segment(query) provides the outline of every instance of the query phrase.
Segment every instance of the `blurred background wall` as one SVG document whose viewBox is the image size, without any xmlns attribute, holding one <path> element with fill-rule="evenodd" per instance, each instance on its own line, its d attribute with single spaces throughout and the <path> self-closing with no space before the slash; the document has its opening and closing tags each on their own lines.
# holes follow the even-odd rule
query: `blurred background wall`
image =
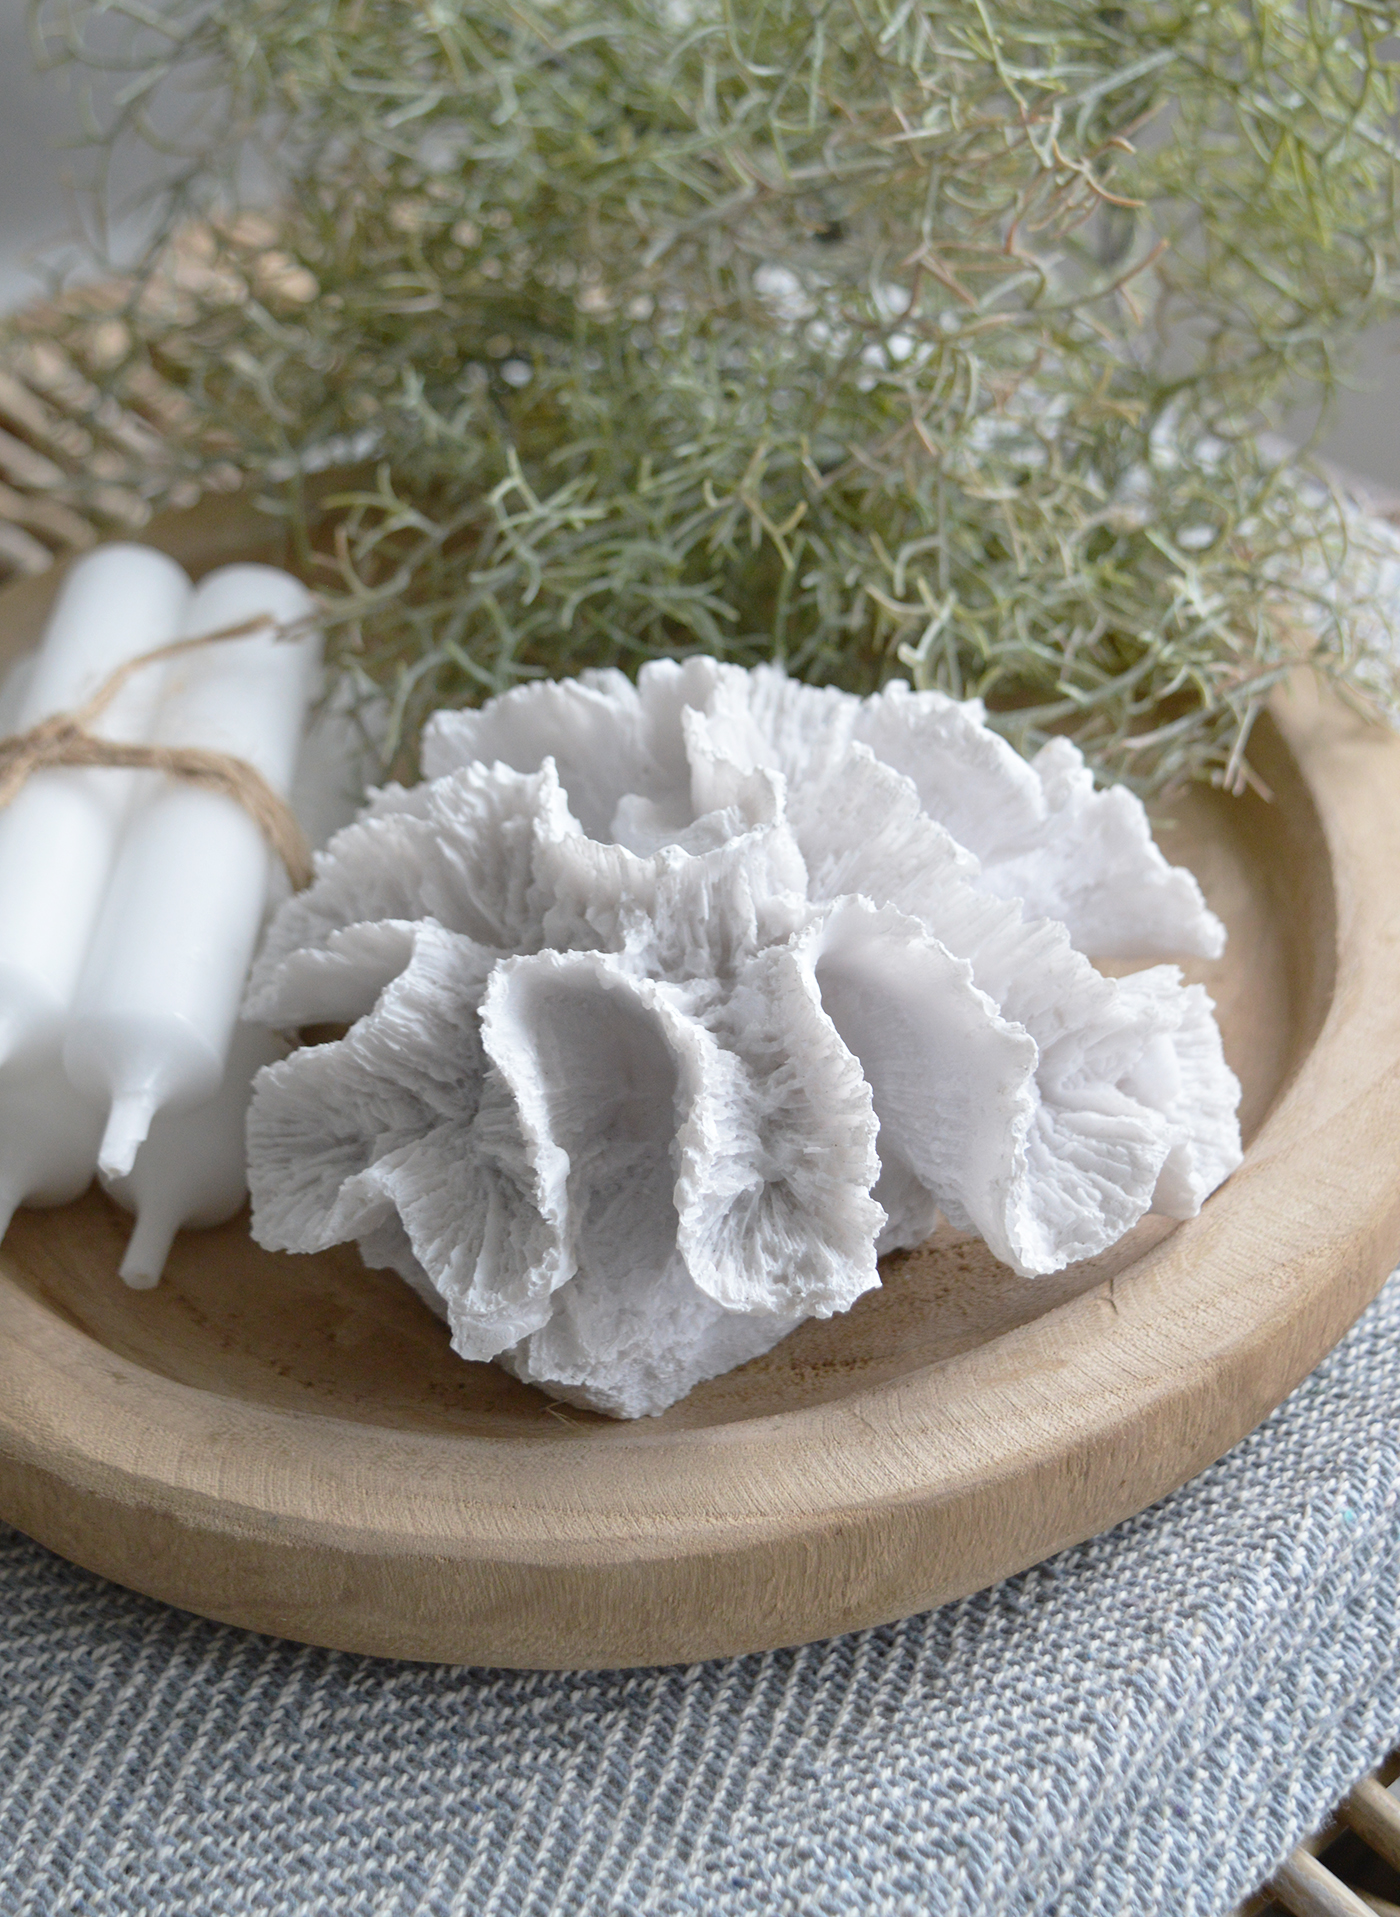
<svg viewBox="0 0 1400 1917">
<path fill-rule="evenodd" d="M 24 0 L 0 0 L 0 304 L 11 306 L 33 282 L 23 271 L 24 254 L 66 226 L 69 214 L 60 178 L 73 159 L 54 146 L 71 125 L 69 103 L 52 84 L 38 80 L 31 71 L 26 29 Z"/>
<path fill-rule="evenodd" d="M 72 99 L 56 80 L 36 78 L 31 67 L 25 24 L 26 0 L 0 0 L 0 308 L 18 304 L 38 284 L 25 263 L 47 244 L 60 242 L 72 228 L 73 208 L 63 183 L 82 167 L 81 157 L 62 149 L 77 124 Z M 1344 394 L 1325 451 L 1338 463 L 1400 492 L 1400 330 L 1399 326 L 1387 335 L 1374 337 L 1358 371 L 1355 389 Z"/>
</svg>

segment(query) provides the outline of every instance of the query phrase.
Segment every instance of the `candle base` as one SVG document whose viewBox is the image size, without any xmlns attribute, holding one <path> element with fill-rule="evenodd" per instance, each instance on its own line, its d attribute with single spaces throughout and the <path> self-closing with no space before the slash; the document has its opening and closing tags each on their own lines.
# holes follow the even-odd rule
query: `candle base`
<svg viewBox="0 0 1400 1917">
<path fill-rule="evenodd" d="M 132 1171 L 138 1151 L 145 1140 L 159 1105 L 156 1095 L 149 1091 L 120 1095 L 113 1104 L 99 1152 L 98 1170 L 106 1178 L 123 1178 Z"/>
</svg>

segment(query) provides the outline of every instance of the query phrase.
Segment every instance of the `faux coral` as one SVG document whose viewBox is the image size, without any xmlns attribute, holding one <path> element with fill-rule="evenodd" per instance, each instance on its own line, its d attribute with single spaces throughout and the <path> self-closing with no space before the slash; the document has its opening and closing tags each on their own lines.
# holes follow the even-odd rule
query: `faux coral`
<svg viewBox="0 0 1400 1917">
<path fill-rule="evenodd" d="M 1073 747 L 1058 742 L 1029 767 L 966 705 L 897 685 L 867 700 L 699 659 L 518 690 L 471 714 L 440 714 L 425 738 L 426 783 L 385 789 L 320 858 L 315 885 L 280 910 L 253 976 L 248 1013 L 274 1025 L 350 1020 L 345 1038 L 302 1050 L 259 1077 L 249 1129 L 255 1236 L 270 1248 L 307 1251 L 354 1239 L 369 1262 L 394 1267 L 445 1315 L 463 1357 L 496 1359 L 559 1396 L 625 1417 L 662 1410 L 699 1381 L 767 1349 L 803 1318 L 840 1312 L 878 1281 L 877 1252 L 922 1241 L 940 1214 L 977 1232 L 1021 1273 L 1047 1272 L 1106 1248 L 1151 1207 L 1188 1217 L 1239 1160 L 1238 1085 L 1224 1063 L 1209 998 L 1164 964 L 1112 981 L 1086 953 L 1218 952 L 1223 935 L 1189 875 L 1162 860 L 1138 803 L 1123 791 L 1094 794 Z"/>
</svg>

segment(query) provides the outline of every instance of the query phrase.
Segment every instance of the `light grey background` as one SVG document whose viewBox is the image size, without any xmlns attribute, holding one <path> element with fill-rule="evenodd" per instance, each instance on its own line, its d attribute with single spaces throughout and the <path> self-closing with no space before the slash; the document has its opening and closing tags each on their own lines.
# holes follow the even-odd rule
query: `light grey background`
<svg viewBox="0 0 1400 1917">
<path fill-rule="evenodd" d="M 33 283 L 23 270 L 24 255 L 67 228 L 70 210 L 61 180 L 73 168 L 74 156 L 58 151 L 56 143 L 71 125 L 71 106 L 52 81 L 40 80 L 32 71 L 26 25 L 26 0 L 0 0 L 0 305 L 13 305 Z"/>
<path fill-rule="evenodd" d="M 73 230 L 75 207 L 69 185 L 83 176 L 83 157 L 62 145 L 78 124 L 73 97 L 58 77 L 37 78 L 32 69 L 27 38 L 25 0 L 0 0 L 0 308 L 17 303 L 39 284 L 25 262 Z M 1342 396 L 1337 424 L 1324 449 L 1333 460 L 1400 491 L 1400 326 L 1371 340 L 1353 389 Z"/>
</svg>

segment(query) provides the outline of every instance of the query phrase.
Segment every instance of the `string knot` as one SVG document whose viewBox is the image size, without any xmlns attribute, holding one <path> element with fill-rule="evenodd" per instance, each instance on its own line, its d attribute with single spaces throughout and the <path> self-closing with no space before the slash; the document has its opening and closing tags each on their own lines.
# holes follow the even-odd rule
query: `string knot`
<svg viewBox="0 0 1400 1917">
<path fill-rule="evenodd" d="M 128 679 L 141 668 L 221 641 L 243 637 L 271 628 L 277 639 L 287 638 L 311 623 L 311 616 L 282 624 L 269 615 L 259 615 L 238 624 L 165 645 L 136 656 L 116 668 L 81 707 L 51 715 L 23 731 L 0 740 L 0 811 L 10 804 L 32 775 L 46 769 L 108 767 L 156 771 L 232 798 L 257 824 L 286 870 L 294 890 L 305 889 L 313 875 L 310 847 L 294 812 L 257 769 L 242 757 L 203 748 L 132 744 L 101 738 L 90 728 Z"/>
</svg>

